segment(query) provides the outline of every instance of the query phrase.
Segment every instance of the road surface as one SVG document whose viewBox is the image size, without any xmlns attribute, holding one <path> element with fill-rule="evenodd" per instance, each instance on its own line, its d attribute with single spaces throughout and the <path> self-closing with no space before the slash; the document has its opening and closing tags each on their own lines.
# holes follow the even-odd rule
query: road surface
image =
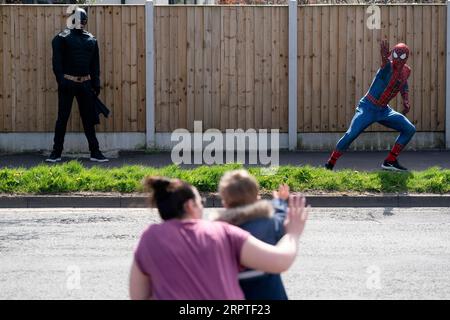
<svg viewBox="0 0 450 320">
<path fill-rule="evenodd" d="M 290 299 L 450 299 L 450 208 L 412 208 L 406 209 L 372 208 L 368 209 L 354 208 L 313 208 L 301 242 L 301 248 L 296 263 L 282 276 Z M 140 234 L 147 224 L 160 221 L 155 213 L 147 209 L 0 209 L 0 299 L 128 299 L 128 278 L 133 249 Z"/>
</svg>

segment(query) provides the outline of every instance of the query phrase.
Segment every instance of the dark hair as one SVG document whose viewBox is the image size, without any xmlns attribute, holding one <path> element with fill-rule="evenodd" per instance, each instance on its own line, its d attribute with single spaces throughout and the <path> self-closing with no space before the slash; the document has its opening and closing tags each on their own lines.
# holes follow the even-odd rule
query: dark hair
<svg viewBox="0 0 450 320">
<path fill-rule="evenodd" d="M 192 186 L 184 181 L 177 179 L 172 179 L 156 176 L 153 176 L 145 178 L 144 183 L 145 190 L 150 193 L 150 202 L 153 207 L 157 207 L 160 215 L 163 220 L 167 220 L 175 218 L 180 218 L 185 214 L 184 209 L 184 203 L 191 199 L 195 199 L 195 194 Z"/>
</svg>

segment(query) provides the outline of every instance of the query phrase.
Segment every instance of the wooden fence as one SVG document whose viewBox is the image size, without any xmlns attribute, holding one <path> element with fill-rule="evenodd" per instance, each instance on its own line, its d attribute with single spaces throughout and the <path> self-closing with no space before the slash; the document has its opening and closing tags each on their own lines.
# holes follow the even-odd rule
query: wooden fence
<svg viewBox="0 0 450 320">
<path fill-rule="evenodd" d="M 52 69 L 52 53 L 51 42 L 54 36 L 65 28 L 66 20 L 64 16 L 67 6 L 51 5 L 44 6 L 10 5 L 1 5 L 0 10 L 0 29 L 1 35 L 0 66 L 0 132 L 53 132 L 57 114 L 57 86 Z M 143 6 L 95 6 L 88 9 L 89 19 L 87 30 L 95 35 L 99 42 L 102 90 L 100 97 L 113 111 L 110 119 L 101 121 L 98 131 L 115 132 L 145 132 L 145 12 Z M 68 126 L 68 131 L 82 131 L 82 126 L 75 100 Z"/>
<path fill-rule="evenodd" d="M 288 6 L 155 6 L 155 126 L 157 132 L 169 132 L 177 128 L 193 129 L 193 120 L 203 120 L 203 129 L 214 128 L 276 128 L 286 133 L 288 126 Z M 382 19 L 381 30 L 369 30 L 365 25 L 368 14 L 364 5 L 298 6 L 298 132 L 342 132 L 347 128 L 358 100 L 366 92 L 379 65 L 379 41 L 386 36 L 392 45 L 397 42 L 406 42 L 412 50 L 409 62 L 413 69 L 409 84 L 412 109 L 409 117 L 420 131 L 445 131 L 445 91 L 446 5 L 397 5 L 381 6 Z M 51 40 L 64 27 L 66 6 L 27 6 L 1 5 L 0 10 L 0 132 L 52 132 L 57 114 L 57 90 L 51 66 Z M 112 117 L 99 126 L 99 132 L 145 132 L 145 13 L 143 5 L 110 6 L 96 5 L 89 8 L 88 30 L 96 36 L 100 44 L 102 89 L 101 97 L 112 110 Z M 67 131 L 83 131 L 75 106 Z M 385 131 L 384 127 L 376 125 L 370 130 Z M 399 99 L 392 106 L 400 108 Z"/>
<path fill-rule="evenodd" d="M 345 131 L 353 115 L 356 104 L 367 91 L 380 64 L 379 44 L 381 39 L 388 39 L 391 46 L 399 42 L 406 42 L 412 51 L 408 63 L 413 69 L 409 80 L 411 111 L 407 116 L 416 126 L 418 131 L 444 131 L 445 125 L 446 14 L 446 5 L 397 5 L 381 6 L 381 30 L 371 30 L 365 26 L 368 15 L 365 11 L 368 6 L 358 5 L 318 6 L 298 6 L 298 132 L 340 132 Z M 399 94 L 391 105 L 398 110 L 402 110 L 401 98 Z M 374 125 L 368 130 L 377 131 L 387 131 L 380 125 Z"/>
<path fill-rule="evenodd" d="M 156 103 L 156 131 L 168 132 L 179 127 L 193 129 L 193 120 L 203 120 L 203 128 L 257 128 L 277 128 L 287 131 L 288 105 L 287 101 L 288 11 L 286 6 L 242 6 L 188 6 L 160 7 L 156 6 L 155 11 L 156 85 L 155 89 Z"/>
</svg>

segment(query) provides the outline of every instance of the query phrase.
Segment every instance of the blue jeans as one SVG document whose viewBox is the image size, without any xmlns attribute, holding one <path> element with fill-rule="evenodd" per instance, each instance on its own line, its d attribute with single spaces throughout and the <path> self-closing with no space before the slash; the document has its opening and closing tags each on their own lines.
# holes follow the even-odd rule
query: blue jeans
<svg viewBox="0 0 450 320">
<path fill-rule="evenodd" d="M 354 116 L 346 133 L 338 142 L 335 149 L 343 153 L 350 145 L 367 127 L 376 122 L 400 132 L 400 133 L 395 142 L 404 146 L 409 142 L 416 131 L 415 127 L 404 115 L 393 110 L 390 106 L 384 107 L 379 107 L 362 98 L 359 103 Z"/>
</svg>

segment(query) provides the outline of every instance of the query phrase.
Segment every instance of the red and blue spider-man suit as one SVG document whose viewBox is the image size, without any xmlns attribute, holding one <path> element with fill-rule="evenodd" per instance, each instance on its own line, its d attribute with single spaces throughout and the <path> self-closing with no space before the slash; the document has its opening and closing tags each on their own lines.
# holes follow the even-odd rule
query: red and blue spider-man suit
<svg viewBox="0 0 450 320">
<path fill-rule="evenodd" d="M 325 167 L 332 170 L 337 160 L 349 146 L 367 127 L 376 122 L 400 132 L 396 142 L 382 166 L 383 169 L 399 171 L 407 170 L 398 163 L 397 157 L 402 149 L 410 140 L 416 131 L 415 126 L 404 116 L 409 112 L 410 108 L 408 97 L 408 85 L 407 80 L 411 72 L 411 68 L 406 64 L 409 54 L 409 49 L 404 43 L 398 43 L 390 53 L 387 41 L 381 42 L 381 51 L 382 63 L 367 93 L 360 101 L 357 108 L 349 128 L 345 134 L 338 142 Z M 403 109 L 402 114 L 393 110 L 388 104 L 397 94 L 399 91 L 403 99 Z M 388 59 L 392 53 L 392 60 Z"/>
</svg>

